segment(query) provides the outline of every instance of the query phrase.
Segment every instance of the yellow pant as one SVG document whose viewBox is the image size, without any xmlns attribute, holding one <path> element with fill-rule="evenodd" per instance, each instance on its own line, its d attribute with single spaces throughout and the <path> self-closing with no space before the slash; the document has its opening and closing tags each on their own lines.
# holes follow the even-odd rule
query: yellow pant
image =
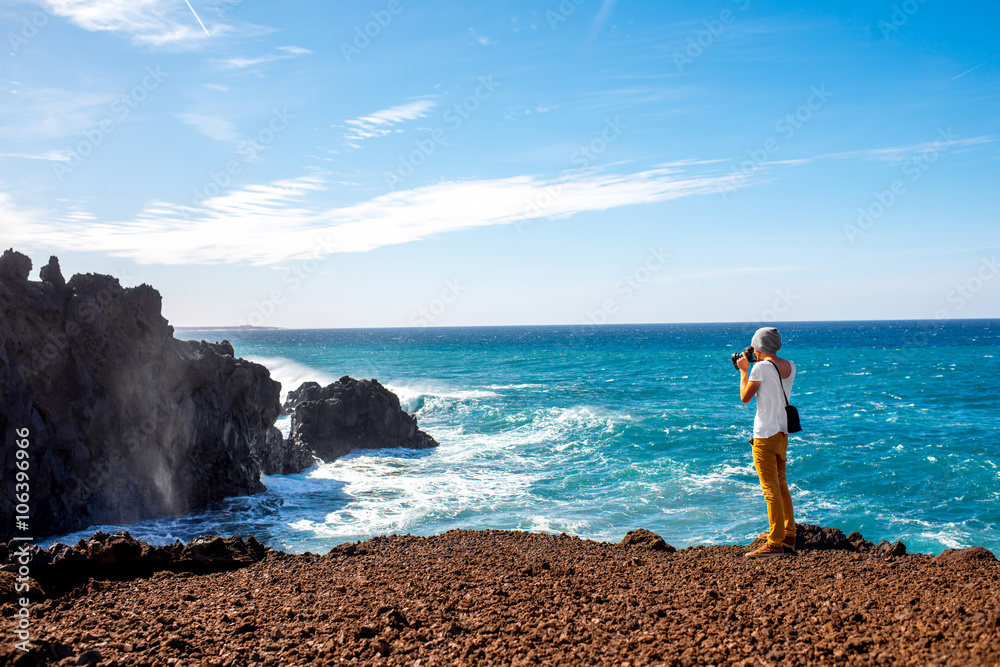
<svg viewBox="0 0 1000 667">
<path fill-rule="evenodd" d="M 796 534 L 791 497 L 788 489 L 786 477 L 786 453 L 788 441 L 787 434 L 780 432 L 767 438 L 754 438 L 752 447 L 754 464 L 759 476 L 761 488 L 767 504 L 769 527 L 768 543 L 772 546 L 781 546 L 786 536 L 792 536 Z"/>
</svg>

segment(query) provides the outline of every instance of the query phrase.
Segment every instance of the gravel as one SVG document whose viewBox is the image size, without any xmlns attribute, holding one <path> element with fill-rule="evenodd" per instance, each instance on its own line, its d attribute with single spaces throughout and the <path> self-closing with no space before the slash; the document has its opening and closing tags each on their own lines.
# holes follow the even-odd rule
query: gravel
<svg viewBox="0 0 1000 667">
<path fill-rule="evenodd" d="M 677 550 L 597 542 L 570 536 L 522 532 L 457 530 L 433 537 L 388 536 L 336 547 L 326 555 L 268 552 L 263 559 L 241 569 L 204 574 L 164 571 L 125 581 L 93 580 L 55 597 L 32 601 L 32 651 L 14 650 L 12 638 L 0 648 L 0 664 L 183 665 L 530 665 L 800 665 L 994 665 L 1000 663 L 1000 564 L 984 549 L 950 550 L 938 556 L 919 554 L 889 555 L 838 550 L 807 550 L 764 561 L 743 558 L 747 546 L 701 546 Z M 16 609 L 8 601 L 2 611 L 9 620 Z"/>
</svg>

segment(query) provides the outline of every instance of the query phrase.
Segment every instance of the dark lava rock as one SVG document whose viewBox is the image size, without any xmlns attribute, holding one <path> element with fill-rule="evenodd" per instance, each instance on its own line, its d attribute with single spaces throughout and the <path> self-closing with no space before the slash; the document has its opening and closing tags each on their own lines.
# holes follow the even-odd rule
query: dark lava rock
<svg viewBox="0 0 1000 667">
<path fill-rule="evenodd" d="M 641 528 L 627 532 L 619 544 L 641 548 L 653 551 L 664 551 L 670 553 L 676 552 L 675 548 L 668 544 L 658 535 L 646 529 Z"/>
<path fill-rule="evenodd" d="M 20 281 L 27 281 L 31 271 L 32 265 L 30 258 L 12 249 L 7 249 L 0 258 L 0 279 L 12 279 Z"/>
<path fill-rule="evenodd" d="M 797 529 L 795 550 L 839 550 L 857 552 L 867 552 L 873 547 L 872 543 L 865 540 L 859 532 L 854 532 L 849 536 L 845 536 L 843 532 L 839 529 L 809 524 L 798 524 Z M 748 546 L 756 548 L 767 543 L 767 539 L 757 538 Z"/>
<path fill-rule="evenodd" d="M 995 555 L 989 550 L 983 547 L 974 546 L 962 549 L 947 549 L 933 558 L 933 562 L 941 564 L 950 564 L 973 563 L 991 564 L 997 561 Z"/>
<path fill-rule="evenodd" d="M 255 457 L 259 463 L 262 473 L 269 475 L 284 475 L 298 473 L 314 465 L 315 460 L 312 454 L 299 443 L 286 442 L 277 426 L 273 426 L 254 441 L 251 448 Z"/>
<path fill-rule="evenodd" d="M 316 382 L 308 381 L 303 383 L 296 389 L 289 391 L 283 405 L 281 414 L 286 415 L 291 415 L 298 404 L 310 400 L 321 400 L 322 386 Z"/>
<path fill-rule="evenodd" d="M 856 551 L 857 547 L 839 529 L 808 524 L 798 524 L 796 545 L 799 550 L 827 550 L 831 549 L 852 551 Z"/>
<path fill-rule="evenodd" d="M 58 258 L 54 256 L 51 256 L 47 265 L 42 267 L 39 274 L 42 281 L 53 284 L 57 289 L 61 289 L 65 287 L 66 283 L 61 271 Z"/>
<path fill-rule="evenodd" d="M 881 540 L 872 550 L 872 552 L 879 557 L 898 557 L 906 554 L 906 547 L 902 542 L 890 543 L 885 540 Z"/>
<path fill-rule="evenodd" d="M 81 530 L 91 525 L 122 523 L 185 512 L 228 496 L 261 492 L 260 467 L 251 454 L 250 444 L 265 433 L 278 416 L 280 384 L 271 380 L 267 368 L 234 357 L 232 345 L 177 340 L 161 312 L 161 295 L 148 285 L 125 289 L 111 276 L 77 274 L 61 288 L 58 260 L 51 260 L 44 270 L 45 282 L 29 281 L 30 259 L 9 249 L 0 259 L 0 431 L 4 437 L 0 454 L 0 475 L 11 481 L 17 469 L 17 442 L 27 440 L 30 462 L 32 536 Z M 14 502 L 0 502 L 0 539 L 10 538 L 14 526 Z"/>
<path fill-rule="evenodd" d="M 420 449 L 437 446 L 437 442 L 429 435 L 418 429 L 416 418 L 402 409 L 398 397 L 375 380 L 357 380 L 345 375 L 338 381 L 318 390 L 307 383 L 300 387 L 296 396 L 308 398 L 295 404 L 292 417 L 290 445 L 304 447 L 326 462 L 332 461 L 356 449 L 399 447 Z"/>
<path fill-rule="evenodd" d="M 847 540 L 854 546 L 857 551 L 865 553 L 869 552 L 876 546 L 871 542 L 864 539 L 860 532 L 855 531 L 847 536 Z"/>
<path fill-rule="evenodd" d="M 20 544 L 11 541 L 8 546 L 10 556 L 0 568 L 1 573 L 15 573 L 21 565 L 28 565 L 32 578 L 36 580 L 48 596 L 71 589 L 92 579 L 101 580 L 126 580 L 148 576 L 159 571 L 186 572 L 200 574 L 233 570 L 248 566 L 264 559 L 270 551 L 250 535 L 245 541 L 239 536 L 226 537 L 205 536 L 194 539 L 186 545 L 179 542 L 165 546 L 154 546 L 132 538 L 127 530 L 113 535 L 98 531 L 89 539 L 80 541 L 73 547 L 58 542 L 43 550 L 34 545 L 22 548 Z"/>
</svg>

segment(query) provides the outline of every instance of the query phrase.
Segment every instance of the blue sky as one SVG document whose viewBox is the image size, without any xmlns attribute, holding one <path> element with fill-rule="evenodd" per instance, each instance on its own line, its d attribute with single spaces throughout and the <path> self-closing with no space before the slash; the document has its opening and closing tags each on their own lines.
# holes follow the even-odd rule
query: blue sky
<svg viewBox="0 0 1000 667">
<path fill-rule="evenodd" d="M 998 212 L 1000 163 L 1000 7 L 986 2 L 644 2 L 621 0 L 467 3 L 399 0 L 265 3 L 258 0 L 48 0 L 6 3 L 0 9 L 6 41 L 0 98 L 0 239 L 42 263 L 57 254 L 65 272 L 110 272 L 128 286 L 147 282 L 159 289 L 171 324 L 325 327 L 1000 317 Z"/>
</svg>

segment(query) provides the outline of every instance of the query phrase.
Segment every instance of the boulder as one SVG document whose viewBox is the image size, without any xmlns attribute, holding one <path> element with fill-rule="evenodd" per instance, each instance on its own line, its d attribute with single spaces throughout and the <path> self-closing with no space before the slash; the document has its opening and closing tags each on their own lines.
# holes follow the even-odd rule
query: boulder
<svg viewBox="0 0 1000 667">
<path fill-rule="evenodd" d="M 26 280 L 31 260 L 9 249 L 0 259 L 0 474 L 10 481 L 16 471 L 18 441 L 26 441 L 30 465 L 30 533 L 35 537 L 84 529 L 91 525 L 125 523 L 186 512 L 228 496 L 252 494 L 264 490 L 250 445 L 272 426 L 280 410 L 280 385 L 271 379 L 266 367 L 235 358 L 231 344 L 177 340 L 161 312 L 161 295 L 147 284 L 125 289 L 111 276 L 78 273 L 60 288 L 61 276 L 55 257 L 44 268 L 42 282 Z M 14 526 L 14 503 L 0 503 L 0 539 L 11 537 Z"/>
<path fill-rule="evenodd" d="M 879 557 L 884 558 L 898 557 L 906 554 L 906 547 L 902 542 L 898 541 L 894 543 L 891 543 L 886 540 L 882 540 L 876 545 L 871 550 L 873 554 Z"/>
<path fill-rule="evenodd" d="M 401 409 L 398 397 L 375 380 L 357 380 L 346 375 L 334 383 L 318 389 L 304 385 L 299 388 L 297 396 L 305 398 L 294 405 L 289 442 L 292 446 L 301 446 L 328 463 L 356 449 L 367 449 L 397 447 L 421 449 L 437 446 L 437 442 L 428 434 L 418 429 L 416 418 Z"/>
<path fill-rule="evenodd" d="M 626 533 L 620 544 L 644 549 L 652 551 L 664 551 L 670 553 L 676 552 L 675 548 L 665 542 L 662 537 L 646 529 L 639 528 Z"/>
<path fill-rule="evenodd" d="M 262 473 L 269 475 L 285 475 L 298 473 L 314 465 L 315 460 L 311 452 L 300 443 L 286 442 L 280 430 L 273 426 L 255 440 L 252 445 L 253 454 L 260 465 Z"/>
</svg>

